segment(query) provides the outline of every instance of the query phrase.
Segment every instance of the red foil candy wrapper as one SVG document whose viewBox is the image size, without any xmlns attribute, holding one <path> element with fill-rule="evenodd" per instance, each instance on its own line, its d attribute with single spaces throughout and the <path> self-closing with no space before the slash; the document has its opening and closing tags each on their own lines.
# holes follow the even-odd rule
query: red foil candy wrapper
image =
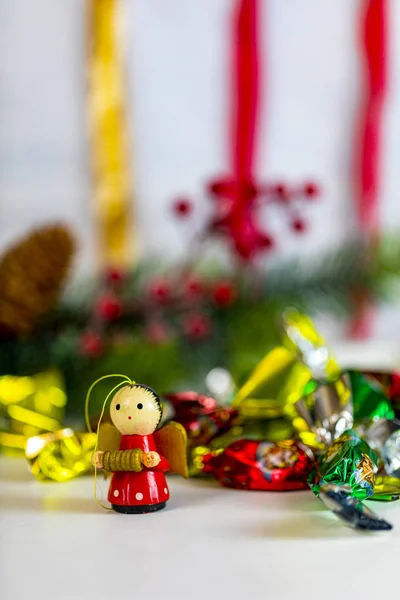
<svg viewBox="0 0 400 600">
<path fill-rule="evenodd" d="M 287 440 L 276 443 L 265 442 L 243 439 L 233 443 L 219 454 L 210 454 L 204 457 L 204 472 L 212 474 L 225 486 L 239 489 L 273 491 L 282 491 L 299 490 L 308 488 L 307 479 L 313 465 L 312 459 L 308 455 L 294 440 Z"/>
<path fill-rule="evenodd" d="M 190 430 L 196 423 L 199 417 L 211 414 L 218 406 L 217 402 L 214 398 L 191 391 L 182 391 L 184 392 L 170 393 L 164 395 L 171 403 L 174 409 L 175 414 L 174 419 L 184 425 L 187 430 Z"/>
<path fill-rule="evenodd" d="M 188 435 L 188 444 L 189 448 L 202 445 L 208 445 L 212 440 L 230 429 L 237 416 L 237 411 L 229 407 L 224 407 L 218 406 L 216 400 L 210 397 L 189 391 L 183 392 L 166 394 L 165 397 L 171 402 L 175 413 L 173 419 L 183 425 Z"/>
<path fill-rule="evenodd" d="M 400 373 L 396 372 L 392 372 L 390 380 L 390 384 L 387 392 L 397 413 L 400 413 Z"/>
</svg>

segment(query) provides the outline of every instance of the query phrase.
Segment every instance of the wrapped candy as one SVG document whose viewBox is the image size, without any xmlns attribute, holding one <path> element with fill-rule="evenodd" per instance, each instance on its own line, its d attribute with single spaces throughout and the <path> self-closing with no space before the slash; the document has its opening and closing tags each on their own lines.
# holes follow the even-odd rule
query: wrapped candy
<svg viewBox="0 0 400 600">
<path fill-rule="evenodd" d="M 306 450 L 293 440 L 286 440 L 275 443 L 242 439 L 233 443 L 221 452 L 204 456 L 204 473 L 211 473 L 225 486 L 239 489 L 281 491 L 307 489 L 307 477 L 311 470 L 313 464 L 312 457 L 307 454 Z"/>
<path fill-rule="evenodd" d="M 392 406 L 395 411 L 399 411 L 400 407 L 400 373 L 396 372 L 369 371 L 362 374 L 368 378 L 378 383 L 379 383 L 385 394 L 390 400 Z"/>
<path fill-rule="evenodd" d="M 327 349 L 325 341 L 316 330 L 311 319 L 295 310 L 287 310 L 282 317 L 282 338 L 283 344 L 271 350 L 260 362 L 234 396 L 232 403 L 242 415 L 262 416 L 266 418 L 271 418 L 285 415 L 292 419 L 297 418 L 297 412 L 293 405 L 307 393 L 311 393 L 316 387 L 316 382 L 336 379 L 340 374 L 340 368 Z"/>
<path fill-rule="evenodd" d="M 375 480 L 373 500 L 394 500 L 399 498 L 400 492 L 400 422 L 397 418 L 391 420 L 383 418 L 371 422 L 363 423 L 357 427 L 358 431 L 375 451 L 378 457 L 378 473 Z"/>
<path fill-rule="evenodd" d="M 300 438 L 306 444 L 310 447 L 322 450 L 330 444 L 344 432 L 353 426 L 353 407 L 351 401 L 351 392 L 348 379 L 345 375 L 329 383 L 316 384 L 313 392 L 305 395 L 294 405 L 298 415 L 294 420 L 294 425 Z"/>
<path fill-rule="evenodd" d="M 316 331 L 310 319 L 294 311 L 287 311 L 283 317 L 282 324 L 284 348 L 277 348 L 268 354 L 256 368 L 235 399 L 239 412 L 248 399 L 270 399 L 274 392 L 272 383 L 281 376 L 281 389 L 277 396 L 282 412 L 291 417 L 294 428 L 301 441 L 315 454 L 316 464 L 310 479 L 313 490 L 329 508 L 350 524 L 357 527 L 376 529 L 391 528 L 388 524 L 365 508 L 361 500 L 376 494 L 381 499 L 393 499 L 397 496 L 393 491 L 396 487 L 385 472 L 379 472 L 379 487 L 375 488 L 375 475 L 378 471 L 378 458 L 366 441 L 360 438 L 352 428 L 381 417 L 393 417 L 394 411 L 387 390 L 376 377 L 354 371 L 343 373 L 328 351 L 324 341 Z M 280 355 L 281 361 L 270 359 Z M 338 503 L 342 503 L 342 509 L 338 510 Z"/>
<path fill-rule="evenodd" d="M 352 393 L 352 401 L 355 420 L 367 419 L 374 420 L 378 418 L 393 419 L 395 413 L 389 395 L 389 386 L 385 387 L 380 377 L 375 375 L 356 371 L 348 371 L 348 375 Z"/>
<path fill-rule="evenodd" d="M 319 381 L 336 379 L 341 370 L 338 364 L 332 356 L 323 337 L 319 334 L 310 318 L 294 309 L 287 309 L 282 316 L 281 325 L 283 336 L 283 343 L 309 370 L 312 378 Z"/>
<path fill-rule="evenodd" d="M 333 442 L 317 461 L 315 472 L 312 479 L 312 491 L 318 496 L 321 487 L 329 483 L 347 490 L 351 496 L 361 499 L 365 499 L 373 494 L 374 486 L 374 474 L 378 468 L 378 458 L 365 441 L 360 438 L 354 430 L 347 430 Z"/>
<path fill-rule="evenodd" d="M 384 461 L 386 473 L 390 476 L 398 478 L 400 477 L 400 429 L 397 429 L 388 437 L 383 446 L 382 451 L 382 456 Z"/>
<path fill-rule="evenodd" d="M 364 499 L 393 500 L 400 496 L 400 459 L 399 455 L 400 437 L 394 424 L 395 409 L 394 398 L 400 398 L 400 384 L 394 375 L 366 373 L 354 370 L 343 372 L 332 356 L 310 319 L 294 310 L 287 310 L 282 319 L 282 345 L 271 350 L 260 362 L 233 396 L 231 406 L 218 406 L 213 399 L 188 392 L 169 396 L 175 408 L 175 418 L 186 426 L 190 448 L 190 474 L 213 474 L 224 486 L 254 490 L 280 490 L 301 489 L 311 486 L 315 494 L 343 521 L 356 528 L 375 530 L 391 529 L 390 525 L 363 504 Z M 384 439 L 374 442 L 374 425 L 385 421 L 386 425 Z"/>
<path fill-rule="evenodd" d="M 400 499 L 400 479 L 396 477 L 391 477 L 385 474 L 381 475 L 379 474 L 375 476 L 374 490 L 374 494 L 372 499 L 378 501 L 380 500 L 385 501 L 394 501 Z"/>
<path fill-rule="evenodd" d="M 375 531 L 391 530 L 392 526 L 386 521 L 375 514 L 358 499 L 349 495 L 339 486 L 332 484 L 321 485 L 319 492 L 319 497 L 330 510 L 345 524 L 360 530 Z"/>
<path fill-rule="evenodd" d="M 290 436 L 293 430 L 290 422 L 284 419 L 271 419 L 261 418 L 260 413 L 258 419 L 250 414 L 246 418 L 234 408 L 227 406 L 218 406 L 212 398 L 191 392 L 181 392 L 174 394 L 167 394 L 166 396 L 173 406 L 175 413 L 173 418 L 185 427 L 188 438 L 188 458 L 190 475 L 194 476 L 212 473 L 212 468 L 205 469 L 205 461 L 212 455 L 220 453 L 236 441 L 248 438 L 253 440 L 274 441 L 282 440 Z"/>
<path fill-rule="evenodd" d="M 356 528 L 371 530 L 380 530 L 391 529 L 391 525 L 367 508 L 361 501 L 376 494 L 375 485 L 375 475 L 378 470 L 378 457 L 365 440 L 360 437 L 353 429 L 353 408 L 350 396 L 346 401 L 341 401 L 336 382 L 320 385 L 312 396 L 300 401 L 296 405 L 303 420 L 309 427 L 310 439 L 326 447 L 316 450 L 316 463 L 309 480 L 312 490 L 324 503 L 328 509 L 332 511 L 345 523 Z M 394 499 L 395 495 L 385 488 L 385 481 L 380 478 L 379 499 Z"/>
<path fill-rule="evenodd" d="M 352 429 L 355 421 L 351 377 L 347 374 L 343 374 L 337 380 L 316 384 L 316 388 L 312 393 L 305 396 L 295 404 L 299 417 L 298 431 L 302 440 L 315 450 L 316 463 L 309 480 L 313 492 L 345 523 L 356 528 L 374 530 L 391 529 L 389 524 L 363 505 L 362 501 L 375 493 L 375 475 L 378 470 L 378 457 L 366 441 L 359 436 L 357 432 Z M 358 397 L 358 413 L 365 419 L 369 411 L 373 413 L 378 408 L 384 406 L 387 399 L 382 398 L 375 390 L 371 394 L 368 383 L 364 381 L 362 398 Z M 384 481 L 380 479 L 380 499 L 394 499 L 394 495 L 385 490 Z"/>
<path fill-rule="evenodd" d="M 174 419 L 184 426 L 188 434 L 190 475 L 204 473 L 204 458 L 210 453 L 220 452 L 236 441 L 245 439 L 266 442 L 277 442 L 290 438 L 296 430 L 302 429 L 307 442 L 311 446 L 307 427 L 301 420 L 294 405 L 304 396 L 306 389 L 310 393 L 317 387 L 316 378 L 321 376 L 332 378 L 340 374 L 340 369 L 327 350 L 324 340 L 318 333 L 309 318 L 295 311 L 287 311 L 284 316 L 284 346 L 279 346 L 268 353 L 234 395 L 231 406 L 217 406 L 216 401 L 212 398 L 191 392 L 183 392 L 166 396 L 173 406 L 175 412 Z"/>
<path fill-rule="evenodd" d="M 306 366 L 299 362 L 295 354 L 283 347 L 276 347 L 267 354 L 256 367 L 234 396 L 232 404 L 242 415 L 269 418 L 275 418 L 283 415 L 287 406 L 292 406 L 302 395 L 305 386 L 310 381 L 311 375 Z"/>
<path fill-rule="evenodd" d="M 45 432 L 54 432 L 61 428 L 66 402 L 66 397 L 61 376 L 57 371 L 47 371 L 36 375 L 23 377 L 7 375 L 0 376 L 0 447 L 1 451 L 11 454 L 23 453 L 26 441 L 30 437 Z"/>
<path fill-rule="evenodd" d="M 299 418 L 295 418 L 294 423 L 301 438 L 311 446 L 328 447 L 336 440 L 345 439 L 345 431 L 357 446 L 369 443 L 371 447 L 368 452 L 372 452 L 371 448 L 380 448 L 383 443 L 382 438 L 378 443 L 375 439 L 379 424 L 386 423 L 386 434 L 384 440 L 389 438 L 389 430 L 393 431 L 399 427 L 393 420 L 395 413 L 391 399 L 396 393 L 396 374 L 382 373 L 365 373 L 353 370 L 342 372 L 338 371 L 336 363 L 332 362 L 328 350 L 324 351 L 321 345 L 313 351 L 307 349 L 309 342 L 316 339 L 308 320 L 308 329 L 303 325 L 305 321 L 301 315 L 289 311 L 290 319 L 283 317 L 283 328 L 287 339 L 294 347 L 299 346 L 298 353 L 313 370 L 313 380 L 305 387 L 303 397 L 294 404 Z M 349 431 L 355 423 L 357 427 L 357 433 L 370 430 L 365 442 L 359 438 L 357 444 L 354 437 L 355 432 Z M 392 447 L 392 454 L 396 455 L 397 450 Z M 333 452 L 332 445 L 326 453 Z M 378 458 L 373 452 L 375 464 Z M 352 443 L 347 439 L 347 445 Z M 392 474 L 390 469 L 386 474 Z"/>
<path fill-rule="evenodd" d="M 389 385 L 387 389 L 387 393 L 396 411 L 400 412 L 400 373 L 395 372 L 390 375 L 390 381 Z"/>
<path fill-rule="evenodd" d="M 312 405 L 314 393 L 326 395 L 319 405 L 328 418 L 339 421 L 337 427 L 341 428 L 340 433 L 352 426 L 353 420 L 370 419 L 377 417 L 393 418 L 394 413 L 388 387 L 393 388 L 392 378 L 386 387 L 375 376 L 355 371 L 343 372 L 329 351 L 324 340 L 317 331 L 310 318 L 291 308 L 285 312 L 282 318 L 283 345 L 273 349 L 260 362 L 234 396 L 232 404 L 242 416 L 252 415 L 270 418 L 285 415 L 291 419 L 295 428 L 303 441 L 309 445 L 314 445 L 309 430 L 315 438 L 316 431 L 311 431 L 304 412 L 299 411 L 299 400 L 307 412 Z M 349 418 L 349 402 L 351 402 L 351 415 Z M 324 384 L 331 384 L 324 389 L 320 387 Z M 332 429 L 332 422 L 328 429 Z"/>
<path fill-rule="evenodd" d="M 222 447 L 212 443 L 225 433 L 231 431 L 237 416 L 237 412 L 229 407 L 218 407 L 216 402 L 213 398 L 199 394 L 195 392 L 183 392 L 166 394 L 166 398 L 170 401 L 174 410 L 174 421 L 178 422 L 185 428 L 187 435 L 188 462 L 190 476 L 202 474 L 204 469 L 203 458 L 213 448 Z"/>
<path fill-rule="evenodd" d="M 190 473 L 193 475 L 205 472 L 204 459 L 210 452 L 223 451 L 236 441 L 246 439 L 260 441 L 277 442 L 290 438 L 294 432 L 292 419 L 295 414 L 294 405 L 303 395 L 305 386 L 311 382 L 313 377 L 311 352 L 322 355 L 325 348 L 323 339 L 319 335 L 308 318 L 294 311 L 288 311 L 285 320 L 293 325 L 291 332 L 294 336 L 294 326 L 299 325 L 305 341 L 308 334 L 312 339 L 304 350 L 304 361 L 294 344 L 275 348 L 259 363 L 249 377 L 234 395 L 231 406 L 217 407 L 214 399 L 191 392 L 167 395 L 175 410 L 174 419 L 183 424 L 188 432 Z M 329 355 L 326 359 L 326 368 L 332 375 L 340 370 Z"/>
<path fill-rule="evenodd" d="M 96 441 L 96 433 L 77 433 L 68 427 L 60 430 L 32 437 L 26 441 L 25 455 L 30 465 L 30 470 L 37 480 L 51 480 L 61 482 L 67 481 L 79 475 L 91 472 L 91 456 L 94 450 Z"/>
<path fill-rule="evenodd" d="M 194 430 L 197 426 L 197 421 L 200 416 L 208 415 L 213 413 L 218 405 L 214 398 L 194 392 L 179 392 L 177 393 L 166 394 L 165 396 L 172 404 L 174 411 L 176 420 L 183 424 L 187 430 Z"/>
<path fill-rule="evenodd" d="M 230 428 L 237 414 L 237 412 L 229 407 L 219 407 L 214 398 L 193 392 L 183 392 L 167 394 L 165 396 L 172 404 L 174 411 L 174 420 L 183 425 L 192 442 L 192 445 L 206 445 L 214 438 Z"/>
<path fill-rule="evenodd" d="M 367 443 L 352 429 L 355 422 L 368 422 L 382 414 L 392 415 L 390 401 L 376 380 L 372 380 L 356 372 L 347 372 L 334 379 L 324 378 L 320 381 L 313 381 L 314 390 L 296 402 L 295 406 L 298 416 L 294 423 L 302 441 L 314 449 L 316 456 L 316 465 L 310 477 L 310 484 L 314 493 L 343 521 L 356 528 L 375 530 L 392 528 L 389 524 L 363 505 L 362 500 L 375 495 L 375 475 L 378 471 L 378 456 Z M 385 479 L 381 477 L 379 481 L 379 499 L 393 499 L 397 497 L 385 485 Z"/>
<path fill-rule="evenodd" d="M 250 441 L 266 441 L 274 443 L 278 441 L 285 440 L 291 434 L 293 430 L 289 422 L 282 419 L 262 420 L 250 419 L 246 420 L 241 418 L 235 413 L 232 414 L 232 426 L 219 433 L 208 441 L 207 445 L 200 446 L 198 445 L 193 446 L 190 453 L 190 474 L 195 475 L 208 474 L 212 471 L 204 466 L 210 456 L 215 456 L 222 452 L 236 442 L 246 439 Z"/>
</svg>

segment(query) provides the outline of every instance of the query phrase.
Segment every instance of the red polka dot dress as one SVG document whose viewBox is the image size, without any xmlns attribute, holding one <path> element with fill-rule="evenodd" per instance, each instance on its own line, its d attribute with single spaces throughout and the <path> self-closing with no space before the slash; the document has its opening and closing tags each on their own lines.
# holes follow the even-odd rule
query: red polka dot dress
<svg viewBox="0 0 400 600">
<path fill-rule="evenodd" d="M 151 512 L 151 507 L 163 504 L 169 500 L 169 491 L 164 472 L 168 471 L 169 467 L 169 463 L 164 457 L 160 457 L 161 459 L 160 463 L 155 467 L 148 468 L 144 466 L 142 472 L 124 471 L 113 472 L 108 495 L 108 500 L 116 509 L 121 508 L 121 512 L 125 512 L 122 507 L 138 507 L 138 513 L 141 507 L 150 509 L 142 512 Z M 153 435 L 122 435 L 119 450 L 132 450 L 138 448 L 144 452 L 157 451 Z"/>
</svg>

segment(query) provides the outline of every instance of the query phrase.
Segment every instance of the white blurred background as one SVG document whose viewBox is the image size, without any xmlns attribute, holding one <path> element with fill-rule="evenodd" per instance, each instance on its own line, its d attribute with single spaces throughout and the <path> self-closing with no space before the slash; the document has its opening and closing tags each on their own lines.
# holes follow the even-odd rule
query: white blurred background
<svg viewBox="0 0 400 600">
<path fill-rule="evenodd" d="M 168 252 L 173 259 L 181 256 L 189 243 L 170 211 L 171 200 L 182 194 L 195 199 L 201 215 L 208 209 L 203 189 L 206 182 L 228 169 L 228 141 L 226 113 L 229 107 L 229 47 L 232 0 L 122 0 L 122 12 L 131 150 L 132 178 L 135 190 L 134 209 L 140 232 L 143 255 Z M 0 248 L 31 226 L 58 218 L 72 225 L 80 240 L 79 270 L 88 270 L 94 265 L 94 252 L 86 116 L 86 0 L 0 0 Z M 324 189 L 320 200 L 306 209 L 308 229 L 304 236 L 291 236 L 279 247 L 279 254 L 313 253 L 340 246 L 356 229 L 352 173 L 355 139 L 355 117 L 360 106 L 362 87 L 358 38 L 360 0 L 266 0 L 262 7 L 262 37 L 265 54 L 263 69 L 263 109 L 258 156 L 258 177 L 264 181 L 300 182 L 312 178 Z M 398 175 L 400 147 L 400 2 L 390 1 L 390 92 L 385 115 L 382 190 L 380 206 L 380 226 L 385 231 L 400 226 L 400 179 Z M 375 333 L 378 337 L 393 337 L 393 309 L 384 309 L 376 318 Z"/>
</svg>

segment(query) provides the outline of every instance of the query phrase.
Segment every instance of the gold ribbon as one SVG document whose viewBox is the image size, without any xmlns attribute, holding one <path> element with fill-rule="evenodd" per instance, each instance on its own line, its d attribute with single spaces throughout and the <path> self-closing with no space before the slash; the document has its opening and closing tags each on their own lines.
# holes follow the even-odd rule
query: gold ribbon
<svg viewBox="0 0 400 600">
<path fill-rule="evenodd" d="M 66 400 L 62 377 L 58 371 L 54 370 L 30 376 L 20 376 L 4 375 L 0 377 L 0 451 L 9 454 L 22 454 L 27 438 L 44 432 L 55 431 L 60 428 L 64 415 Z"/>
<path fill-rule="evenodd" d="M 51 432 L 29 438 L 26 443 L 25 454 L 28 460 L 32 474 L 39 480 L 51 480 L 60 482 L 67 481 L 83 474 L 91 472 L 91 456 L 95 447 L 96 439 L 96 433 L 83 433 L 75 432 L 68 427 L 55 432 Z"/>
<path fill-rule="evenodd" d="M 105 266 L 110 265 L 125 265 L 132 262 L 134 252 L 130 219 L 131 189 L 128 164 L 127 124 L 125 120 L 122 57 L 119 30 L 117 21 L 119 5 L 119 0 L 89 0 L 90 41 L 88 63 L 89 76 L 88 89 L 88 104 L 94 176 L 94 209 L 97 225 L 101 264 Z"/>
</svg>

